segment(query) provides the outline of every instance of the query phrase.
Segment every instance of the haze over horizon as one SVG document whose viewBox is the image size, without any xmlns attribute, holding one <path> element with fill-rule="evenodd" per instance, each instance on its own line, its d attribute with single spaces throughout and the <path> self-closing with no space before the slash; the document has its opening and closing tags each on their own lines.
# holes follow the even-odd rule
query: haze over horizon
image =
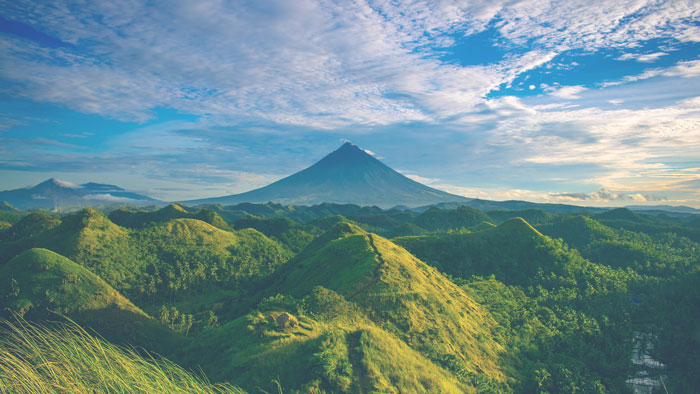
<svg viewBox="0 0 700 394">
<path fill-rule="evenodd" d="M 178 1 L 165 7 L 136 3 L 124 8 L 103 0 L 86 3 L 62 1 L 48 3 L 24 1 L 4 2 L 0 15 L 0 190 L 19 188 L 55 177 L 75 183 L 95 182 L 113 184 L 166 201 L 214 197 L 244 192 L 273 182 L 313 164 L 348 139 L 404 175 L 432 187 L 468 197 L 496 200 L 512 199 L 596 206 L 651 205 L 686 205 L 700 209 L 700 11 L 700 5 L 691 1 L 563 1 L 552 4 L 531 0 L 512 2 L 418 1 L 402 8 L 391 2 L 267 1 L 244 3 Z"/>
</svg>

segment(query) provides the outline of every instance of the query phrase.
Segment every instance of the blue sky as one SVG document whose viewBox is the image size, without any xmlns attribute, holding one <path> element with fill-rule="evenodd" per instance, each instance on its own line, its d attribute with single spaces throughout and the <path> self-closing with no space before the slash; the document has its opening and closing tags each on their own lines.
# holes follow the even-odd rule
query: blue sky
<svg viewBox="0 0 700 394">
<path fill-rule="evenodd" d="M 308 166 L 348 139 L 373 152 L 388 165 L 428 185 L 471 197 L 608 206 L 643 204 L 700 205 L 700 4 L 696 1 L 538 1 L 286 1 L 179 1 L 161 2 L 121 1 L 11 1 L 0 6 L 0 189 L 18 188 L 55 177 L 76 183 L 92 181 L 110 183 L 169 201 L 232 194 L 261 186 Z"/>
</svg>

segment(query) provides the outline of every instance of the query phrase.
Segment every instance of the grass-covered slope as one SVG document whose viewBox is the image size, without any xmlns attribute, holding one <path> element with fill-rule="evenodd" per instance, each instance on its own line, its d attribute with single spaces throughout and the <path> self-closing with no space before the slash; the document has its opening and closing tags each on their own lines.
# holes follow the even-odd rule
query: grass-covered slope
<svg viewBox="0 0 700 394">
<path fill-rule="evenodd" d="M 159 279 L 164 282 L 161 287 L 174 290 L 205 286 L 208 283 L 228 286 L 253 285 L 269 276 L 280 266 L 292 257 L 292 253 L 286 248 L 254 229 L 245 229 L 232 232 L 221 230 L 200 220 L 190 219 L 178 219 L 148 228 L 133 234 L 134 243 L 141 249 L 145 260 L 151 262 L 152 269 L 158 271 Z"/>
<path fill-rule="evenodd" d="M 473 385 L 478 381 L 487 381 L 495 387 L 504 384 L 506 378 L 500 363 L 503 349 L 496 341 L 492 329 L 495 323 L 485 311 L 459 288 L 435 269 L 418 260 L 402 248 L 383 238 L 347 223 L 341 223 L 315 240 L 285 267 L 281 280 L 276 284 L 275 291 L 288 293 L 298 297 L 308 294 L 314 286 L 322 286 L 338 293 L 361 308 L 376 325 L 400 339 L 435 363 L 448 369 L 465 383 Z"/>
<path fill-rule="evenodd" d="M 267 236 L 276 240 L 286 246 L 295 253 L 301 251 L 314 237 L 295 222 L 288 218 L 261 218 L 250 215 L 235 221 L 233 224 L 234 228 L 239 229 L 254 228 Z"/>
<path fill-rule="evenodd" d="M 175 219 L 137 229 L 129 229 L 116 225 L 101 212 L 88 208 L 66 216 L 58 226 L 30 236 L 0 244 L 0 264 L 25 250 L 36 247 L 52 250 L 87 268 L 111 285 L 131 298 L 158 295 L 172 298 L 173 294 L 185 290 L 201 289 L 207 285 L 236 286 L 243 284 L 254 285 L 265 278 L 293 255 L 288 249 L 255 230 L 224 231 L 198 219 Z"/>
<path fill-rule="evenodd" d="M 17 209 L 9 203 L 6 201 L 0 201 L 0 211 L 16 211 Z"/>
<path fill-rule="evenodd" d="M 21 314 L 31 310 L 50 310 L 66 314 L 109 308 L 119 309 L 145 316 L 143 312 L 120 294 L 100 278 L 85 268 L 62 256 L 46 249 L 30 249 L 18 255 L 0 268 L 0 293 L 7 302 L 4 307 Z"/>
<path fill-rule="evenodd" d="M 543 233 L 555 238 L 561 238 L 569 245 L 577 249 L 583 257 L 593 262 L 616 268 L 632 268 L 639 273 L 665 277 L 673 275 L 682 275 L 693 271 L 700 256 L 700 244 L 682 235 L 673 232 L 674 226 L 667 226 L 665 231 L 655 231 L 645 233 L 618 228 L 611 228 L 594 219 L 583 216 L 574 216 L 559 219 L 538 227 Z M 642 221 L 649 222 L 657 219 L 634 214 L 625 210 L 610 211 L 613 217 L 636 217 Z"/>
<path fill-rule="evenodd" d="M 547 224 L 539 225 L 538 229 L 548 236 L 555 238 L 561 238 L 570 246 L 578 249 L 582 249 L 591 243 L 598 240 L 607 240 L 616 238 L 616 232 L 611 228 L 604 225 L 592 218 L 578 215 L 576 216 L 565 217 Z"/>
<path fill-rule="evenodd" d="M 442 271 L 458 277 L 468 278 L 472 275 L 495 275 L 500 280 L 506 283 L 525 283 L 540 270 L 549 271 L 562 268 L 555 251 L 556 245 L 549 245 L 550 241 L 521 218 L 512 218 L 497 226 L 473 233 L 465 234 L 450 234 L 395 238 L 394 242 L 406 248 L 419 258 L 437 267 Z"/>
<path fill-rule="evenodd" d="M 200 365 L 213 379 L 225 379 L 251 391 L 258 388 L 270 391 L 275 387 L 269 376 L 274 376 L 287 393 L 374 393 L 396 392 L 417 393 L 455 393 L 473 392 L 472 388 L 462 383 L 453 375 L 413 349 L 393 335 L 378 327 L 364 316 L 357 306 L 346 301 L 337 293 L 317 287 L 315 293 L 302 300 L 294 300 L 287 297 L 273 297 L 264 301 L 252 312 L 218 328 L 205 332 L 193 346 L 185 350 L 186 357 L 193 364 L 199 355 L 207 354 Z M 293 326 L 281 326 L 276 319 L 286 313 L 291 313 L 295 322 Z M 303 305 L 308 305 L 313 318 L 303 315 Z"/>
<path fill-rule="evenodd" d="M 0 240 L 15 240 L 34 235 L 57 226 L 62 222 L 57 215 L 53 215 L 41 212 L 34 212 L 25 216 L 6 231 L 3 234 L 0 238 Z"/>
<path fill-rule="evenodd" d="M 134 210 L 122 209 L 116 210 L 110 213 L 109 218 L 114 223 L 124 227 L 135 228 L 142 228 L 150 224 L 157 223 L 163 223 L 174 219 L 187 218 L 201 220 L 221 229 L 230 229 L 228 223 L 219 216 L 214 210 L 208 209 L 201 209 L 194 212 L 189 211 L 179 204 L 172 204 L 155 211 Z"/>
<path fill-rule="evenodd" d="M 3 257 L 10 258 L 24 250 L 37 247 L 51 250 L 87 268 L 111 285 L 121 291 L 128 289 L 138 281 L 138 274 L 144 264 L 137 259 L 127 230 L 114 224 L 102 213 L 91 208 L 87 208 L 64 217 L 60 224 L 46 231 L 2 245 L 7 252 Z"/>
<path fill-rule="evenodd" d="M 443 210 L 436 207 L 432 207 L 427 210 L 414 219 L 413 223 L 424 229 L 431 231 L 445 231 L 453 229 L 468 228 L 483 222 L 493 220 L 481 210 L 465 206 L 461 206 L 452 210 Z"/>
<path fill-rule="evenodd" d="M 173 346 L 180 344 L 184 339 L 151 318 L 106 282 L 84 267 L 50 250 L 35 248 L 23 252 L 4 265 L 0 267 L 0 314 L 7 315 L 17 314 L 31 320 L 54 320 L 59 315 L 66 316 L 86 327 L 95 330 L 108 339 L 117 343 L 127 343 L 140 346 L 164 354 L 171 352 Z"/>
<path fill-rule="evenodd" d="M 86 393 L 101 394 L 139 393 L 200 394 L 208 393 L 243 394 L 241 390 L 229 385 L 211 385 L 205 378 L 197 376 L 166 360 L 146 357 L 131 349 L 119 347 L 92 336 L 73 324 L 48 327 L 22 322 L 11 322 L 0 319 L 0 393 L 15 394 L 82 394 Z"/>
</svg>

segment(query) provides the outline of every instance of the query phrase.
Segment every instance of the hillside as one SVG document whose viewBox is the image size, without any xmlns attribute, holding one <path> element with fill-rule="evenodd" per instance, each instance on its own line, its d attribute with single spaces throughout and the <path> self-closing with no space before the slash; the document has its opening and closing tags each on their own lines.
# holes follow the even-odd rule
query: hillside
<svg viewBox="0 0 700 394">
<path fill-rule="evenodd" d="M 170 220 L 183 218 L 198 219 L 224 230 L 230 229 L 229 225 L 213 210 L 205 208 L 190 212 L 178 204 L 170 204 L 155 211 L 137 211 L 124 208 L 112 211 L 109 215 L 109 219 L 114 223 L 123 227 L 136 228 L 142 228 L 154 223 L 162 223 Z"/>
<path fill-rule="evenodd" d="M 8 259 L 27 249 L 36 247 L 49 249 L 64 256 L 89 269 L 115 288 L 133 298 L 149 296 L 173 297 L 175 293 L 187 290 L 200 289 L 213 285 L 228 287 L 253 286 L 268 276 L 279 266 L 293 256 L 288 249 L 255 230 L 224 231 L 198 219 L 176 219 L 150 225 L 139 229 L 129 229 L 114 224 L 102 213 L 89 207 L 78 212 L 65 216 L 59 226 L 16 240 L 0 244 L 0 258 Z"/>
<path fill-rule="evenodd" d="M 271 387 L 265 377 L 273 372 L 290 392 L 305 392 L 316 389 L 332 392 L 390 392 L 394 391 L 422 393 L 473 393 L 486 388 L 499 391 L 508 390 L 509 379 L 503 365 L 506 350 L 493 339 L 496 322 L 461 289 L 434 270 L 387 240 L 347 223 L 340 223 L 316 239 L 278 273 L 278 279 L 267 292 L 286 294 L 268 297 L 251 312 L 205 334 L 180 356 L 194 364 L 198 354 L 210 354 L 213 349 L 223 348 L 202 365 L 207 374 L 217 379 L 226 379 L 246 389 Z M 285 312 L 296 318 L 293 326 L 283 327 L 276 320 Z M 310 365 L 302 371 L 297 366 L 301 364 Z"/>
<path fill-rule="evenodd" d="M 118 309 L 145 316 L 145 314 L 100 278 L 83 267 L 60 255 L 48 250 L 35 248 L 25 251 L 0 267 L 0 276 L 3 280 L 0 284 L 0 294 L 4 294 L 7 308 L 22 315 L 34 312 L 41 313 L 50 310 L 65 314 L 110 308 Z"/>
<path fill-rule="evenodd" d="M 654 333 L 658 351 L 652 355 L 670 366 L 668 387 L 691 387 L 696 380 L 683 360 L 690 359 L 698 341 L 682 339 L 682 332 L 697 326 L 697 318 L 677 315 L 676 302 L 694 303 L 700 246 L 686 235 L 695 230 L 693 219 L 642 215 L 622 210 L 595 217 L 532 210 L 481 212 L 465 206 L 452 209 L 431 208 L 421 213 L 337 204 L 294 206 L 267 203 L 193 209 L 174 204 L 157 210 L 115 210 L 109 215 L 91 208 L 68 214 L 25 213 L 0 233 L 0 306 L 36 321 L 52 320 L 58 311 L 113 343 L 128 344 L 164 355 L 190 370 L 203 370 L 212 380 L 232 383 L 252 392 L 277 392 L 278 381 L 284 393 L 386 393 L 566 392 L 623 393 L 627 377 L 640 373 L 631 360 L 636 332 Z M 539 223 L 535 226 L 515 215 L 520 213 Z M 402 235 L 390 240 L 381 235 Z"/>
<path fill-rule="evenodd" d="M 314 286 L 322 286 L 339 294 L 349 301 L 357 304 L 375 324 L 400 339 L 437 364 L 449 369 L 452 373 L 463 378 L 465 384 L 474 385 L 476 380 L 485 379 L 497 387 L 507 381 L 499 361 L 505 351 L 495 340 L 492 331 L 494 322 L 484 310 L 460 289 L 437 271 L 414 257 L 402 248 L 383 238 L 347 223 L 340 223 L 315 240 L 284 268 L 274 288 L 296 297 L 301 297 L 310 293 Z"/>
<path fill-rule="evenodd" d="M 562 260 L 558 258 L 566 255 L 559 256 L 554 245 L 540 233 L 521 218 L 512 218 L 497 226 L 473 233 L 465 234 L 450 234 L 395 238 L 394 242 L 404 247 L 419 258 L 437 267 L 442 271 L 458 277 L 468 278 L 472 275 L 495 275 L 497 279 L 508 284 L 526 284 L 541 270 L 548 272 L 562 272 L 567 261 L 567 256 Z"/>
</svg>

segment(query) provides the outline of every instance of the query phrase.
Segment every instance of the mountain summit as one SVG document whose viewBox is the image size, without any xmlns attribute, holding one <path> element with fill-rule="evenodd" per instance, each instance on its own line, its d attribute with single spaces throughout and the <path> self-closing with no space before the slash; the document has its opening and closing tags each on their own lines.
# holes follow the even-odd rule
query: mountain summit
<svg viewBox="0 0 700 394">
<path fill-rule="evenodd" d="M 338 149 L 311 166 L 303 170 L 264 187 L 240 194 L 221 197 L 197 200 L 186 202 L 192 204 L 214 203 L 225 204 L 234 204 L 244 202 L 266 202 L 271 201 L 285 204 L 300 205 L 310 205 L 324 203 L 349 203 L 361 205 L 374 205 L 385 208 L 401 205 L 412 207 L 447 202 L 464 202 L 470 199 L 435 189 L 412 180 L 397 172 L 350 142 L 346 142 Z"/>
<path fill-rule="evenodd" d="M 92 182 L 80 185 L 54 178 L 51 178 L 35 186 L 24 188 L 4 191 L 0 191 L 0 201 L 6 201 L 19 209 L 47 209 L 72 208 L 101 205 L 110 205 L 114 204 L 139 206 L 157 204 L 161 202 L 150 197 L 130 192 L 117 186 Z"/>
</svg>

